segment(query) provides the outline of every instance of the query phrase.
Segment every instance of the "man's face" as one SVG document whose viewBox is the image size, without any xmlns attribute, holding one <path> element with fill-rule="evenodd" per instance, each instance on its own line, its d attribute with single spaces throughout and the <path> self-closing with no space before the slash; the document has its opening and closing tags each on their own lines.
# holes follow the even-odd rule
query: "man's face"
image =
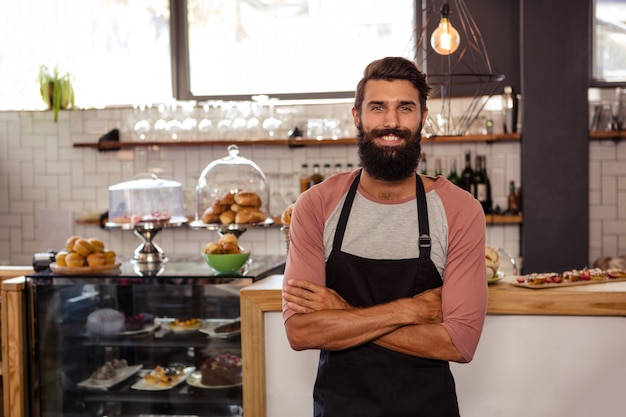
<svg viewBox="0 0 626 417">
<path fill-rule="evenodd" d="M 364 98 L 360 115 L 353 108 L 353 117 L 358 130 L 358 142 L 360 162 L 364 169 L 374 178 L 389 181 L 397 181 L 415 174 L 421 150 L 420 144 L 422 123 L 426 116 L 426 111 L 422 114 L 419 101 L 419 94 L 416 88 L 407 80 L 396 80 L 392 81 L 378 80 L 371 80 L 366 83 Z"/>
</svg>

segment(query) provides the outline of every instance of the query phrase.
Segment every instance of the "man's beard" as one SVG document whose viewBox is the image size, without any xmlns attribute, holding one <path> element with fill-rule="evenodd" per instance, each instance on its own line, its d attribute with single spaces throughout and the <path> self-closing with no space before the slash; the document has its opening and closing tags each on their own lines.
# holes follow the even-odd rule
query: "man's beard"
<svg viewBox="0 0 626 417">
<path fill-rule="evenodd" d="M 376 179 L 387 181 L 396 181 L 404 179 L 415 174 L 418 165 L 421 152 L 421 125 L 413 135 L 409 129 L 376 129 L 369 132 L 365 132 L 361 124 L 359 124 L 357 138 L 360 163 L 367 173 Z M 386 135 L 394 135 L 403 140 L 405 144 L 398 146 L 378 146 L 374 141 L 375 138 Z"/>
</svg>

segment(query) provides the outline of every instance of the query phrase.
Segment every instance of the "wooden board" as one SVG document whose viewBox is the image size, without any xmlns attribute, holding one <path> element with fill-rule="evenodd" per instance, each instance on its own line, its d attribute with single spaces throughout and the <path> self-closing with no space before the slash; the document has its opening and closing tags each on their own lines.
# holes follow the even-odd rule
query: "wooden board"
<svg viewBox="0 0 626 417">
<path fill-rule="evenodd" d="M 533 289 L 539 289 L 558 288 L 578 286 L 609 283 L 613 282 L 626 281 L 626 277 L 622 278 L 609 278 L 602 280 L 581 280 L 573 282 L 569 281 L 564 281 L 560 283 L 528 284 L 530 283 L 508 282 L 512 285 L 519 287 Z"/>
<path fill-rule="evenodd" d="M 111 274 L 116 272 L 113 270 L 119 269 L 121 263 L 107 264 L 98 266 L 70 267 L 64 266 L 66 267 L 60 266 L 55 262 L 50 265 L 50 269 L 56 274 L 65 275 L 92 275 Z"/>
</svg>

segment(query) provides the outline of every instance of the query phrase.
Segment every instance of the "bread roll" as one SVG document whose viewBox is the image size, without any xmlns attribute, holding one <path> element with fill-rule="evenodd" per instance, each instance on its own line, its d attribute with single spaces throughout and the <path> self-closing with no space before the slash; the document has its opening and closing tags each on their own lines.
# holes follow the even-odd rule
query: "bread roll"
<svg viewBox="0 0 626 417">
<path fill-rule="evenodd" d="M 66 266 L 71 267 L 80 267 L 85 266 L 85 258 L 76 252 L 70 252 L 66 255 L 65 260 Z"/>
<path fill-rule="evenodd" d="M 234 203 L 235 203 L 235 197 L 234 199 L 235 193 L 233 192 L 229 192 L 223 195 L 222 195 L 218 201 L 218 203 L 222 205 L 227 207 Z"/>
<path fill-rule="evenodd" d="M 485 251 L 485 259 L 487 274 L 488 278 L 494 277 L 499 269 L 500 262 L 499 261 L 499 255 L 497 251 L 493 248 L 489 246 L 486 246 Z M 489 276 L 489 271 L 490 269 L 493 273 Z"/>
<path fill-rule="evenodd" d="M 231 244 L 238 245 L 238 239 L 235 234 L 229 233 L 227 233 L 219 237 L 218 243 L 223 245 L 224 244 L 230 243 Z"/>
<path fill-rule="evenodd" d="M 73 251 L 73 248 L 75 243 L 79 238 L 80 240 L 80 236 L 72 236 L 66 240 L 66 250 L 69 252 Z"/>
<path fill-rule="evenodd" d="M 105 250 L 103 253 L 106 265 L 114 264 L 116 260 L 116 254 L 114 251 L 110 250 Z"/>
<path fill-rule="evenodd" d="M 241 206 L 246 207 L 250 207 L 259 208 L 263 205 L 261 199 L 257 193 L 251 192 L 239 192 L 234 195 L 234 202 Z"/>
<path fill-rule="evenodd" d="M 220 216 L 219 214 L 214 212 L 212 207 L 206 209 L 203 213 L 201 217 L 202 222 L 206 224 L 218 223 L 220 220 Z"/>
<path fill-rule="evenodd" d="M 57 252 L 57 254 L 55 256 L 55 261 L 57 264 L 57 265 L 62 267 L 67 265 L 65 259 L 68 253 L 66 250 L 64 250 Z"/>
<path fill-rule="evenodd" d="M 288 226 L 290 225 L 294 204 L 291 204 L 282 212 L 281 217 L 281 222 L 284 226 Z"/>
<path fill-rule="evenodd" d="M 78 253 L 79 254 L 84 258 L 86 258 L 89 254 L 93 252 L 93 248 L 89 241 L 83 238 L 80 238 L 75 241 L 73 248 L 73 251 Z"/>
<path fill-rule="evenodd" d="M 104 265 L 106 260 L 103 252 L 94 252 L 90 254 L 89 254 L 86 259 L 88 266 L 92 267 L 95 266 L 100 266 Z"/>
<path fill-rule="evenodd" d="M 241 224 L 258 223 L 264 221 L 266 217 L 265 213 L 259 209 L 246 207 L 242 207 L 240 211 L 236 213 L 235 220 L 235 224 Z"/>
<path fill-rule="evenodd" d="M 219 254 L 223 253 L 223 251 L 222 247 L 219 243 L 213 242 L 209 242 L 204 248 L 203 252 L 206 254 Z"/>
<path fill-rule="evenodd" d="M 99 239 L 95 238 L 91 238 L 87 240 L 91 245 L 94 253 L 95 252 L 103 252 L 105 247 L 104 243 Z"/>
<path fill-rule="evenodd" d="M 235 213 L 229 210 L 227 210 L 219 216 L 220 221 L 223 225 L 227 225 L 232 224 L 235 220 Z"/>
</svg>

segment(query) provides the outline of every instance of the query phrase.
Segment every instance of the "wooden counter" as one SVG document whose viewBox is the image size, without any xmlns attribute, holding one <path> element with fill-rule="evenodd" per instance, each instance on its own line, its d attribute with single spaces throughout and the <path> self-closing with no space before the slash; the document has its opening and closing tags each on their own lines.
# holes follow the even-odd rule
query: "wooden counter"
<svg viewBox="0 0 626 417">
<path fill-rule="evenodd" d="M 531 289 L 514 286 L 509 283 L 515 278 L 508 277 L 489 286 L 488 315 L 531 316 L 626 316 L 626 281 L 568 287 L 543 289 Z M 280 312 L 282 308 L 281 289 L 283 275 L 273 275 L 241 290 L 242 346 L 244 373 L 244 415 L 263 417 L 267 416 L 266 355 L 266 343 L 272 343 L 265 340 L 265 321 L 264 314 L 268 312 Z"/>
</svg>

